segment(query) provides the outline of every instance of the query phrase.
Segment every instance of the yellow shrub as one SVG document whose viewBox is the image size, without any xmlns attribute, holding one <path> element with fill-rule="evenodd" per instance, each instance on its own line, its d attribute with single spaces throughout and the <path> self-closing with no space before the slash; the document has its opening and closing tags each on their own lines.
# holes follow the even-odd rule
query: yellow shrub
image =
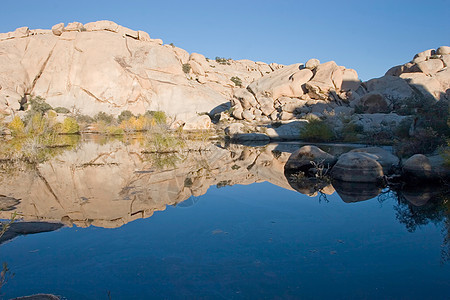
<svg viewBox="0 0 450 300">
<path fill-rule="evenodd" d="M 15 116 L 13 120 L 8 124 L 8 128 L 9 128 L 14 136 L 20 136 L 24 135 L 24 132 L 25 126 L 23 122 L 20 118 L 19 116 Z"/>
<path fill-rule="evenodd" d="M 65 117 L 62 127 L 62 133 L 69 134 L 74 134 L 79 132 L 80 130 L 80 128 L 78 124 L 74 118 L 68 117 L 66 119 Z"/>
</svg>

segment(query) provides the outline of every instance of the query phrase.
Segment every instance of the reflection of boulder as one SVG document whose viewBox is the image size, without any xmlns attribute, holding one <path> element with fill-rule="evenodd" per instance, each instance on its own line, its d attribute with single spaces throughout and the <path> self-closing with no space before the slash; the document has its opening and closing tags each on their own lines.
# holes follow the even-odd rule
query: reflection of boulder
<svg viewBox="0 0 450 300">
<path fill-rule="evenodd" d="M 343 181 L 352 182 L 370 182 L 374 183 L 378 181 L 383 175 L 383 169 L 379 162 L 378 163 L 377 158 L 375 155 L 368 153 L 354 152 L 350 152 L 344 154 L 339 157 L 338 161 L 331 171 L 331 176 L 335 179 Z"/>
<path fill-rule="evenodd" d="M 295 174 L 291 174 L 288 178 L 288 182 L 293 189 L 302 194 L 312 197 L 317 196 L 318 192 L 321 192 L 325 194 L 330 195 L 334 193 L 334 189 L 332 185 L 328 182 L 314 177 L 307 177 L 295 176 Z"/>
<path fill-rule="evenodd" d="M 375 184 L 367 182 L 346 182 L 338 180 L 333 180 L 332 184 L 336 191 L 343 201 L 347 203 L 358 202 L 368 200 L 373 198 L 379 195 L 382 189 Z"/>
<path fill-rule="evenodd" d="M 5 195 L 0 195 L 0 211 L 7 211 L 12 210 L 16 208 L 16 205 L 20 203 L 20 200 L 11 197 L 3 196 Z"/>
<path fill-rule="evenodd" d="M 416 185 L 407 185 L 403 187 L 398 193 L 415 206 L 422 206 L 426 204 L 430 199 L 442 192 L 443 188 L 442 186 L 429 184 L 425 185 L 420 185 L 414 184 Z"/>
<path fill-rule="evenodd" d="M 35 222 L 16 222 L 11 224 L 7 231 L 0 238 L 0 244 L 4 242 L 12 239 L 18 236 L 23 235 L 40 233 L 54 231 L 64 226 L 63 224 L 59 223 Z"/>
</svg>

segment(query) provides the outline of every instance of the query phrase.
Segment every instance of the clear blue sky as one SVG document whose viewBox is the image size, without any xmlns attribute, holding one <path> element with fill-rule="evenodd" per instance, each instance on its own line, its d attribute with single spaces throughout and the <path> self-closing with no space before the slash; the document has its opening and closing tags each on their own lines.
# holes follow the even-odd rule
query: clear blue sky
<svg viewBox="0 0 450 300">
<path fill-rule="evenodd" d="M 450 0 L 417 1 L 409 0 L 335 1 L 331 0 L 317 1 L 276 1 L 272 0 L 248 1 L 175 1 L 171 0 L 149 1 L 110 1 L 99 0 L 58 1 L 38 0 L 32 1 L 2 0 L 0 10 L 0 32 L 6 32 L 22 26 L 46 29 L 57 23 L 77 21 L 84 23 L 106 19 L 136 30 L 140 29 L 148 32 L 152 38 L 161 38 L 166 43 L 172 43 L 191 52 L 201 53 L 210 58 L 221 57 L 288 64 L 303 62 L 314 56 L 322 61 L 334 60 L 340 65 L 356 69 L 363 80 L 381 76 L 392 66 L 409 61 L 415 53 L 428 49 L 450 44 Z"/>
</svg>

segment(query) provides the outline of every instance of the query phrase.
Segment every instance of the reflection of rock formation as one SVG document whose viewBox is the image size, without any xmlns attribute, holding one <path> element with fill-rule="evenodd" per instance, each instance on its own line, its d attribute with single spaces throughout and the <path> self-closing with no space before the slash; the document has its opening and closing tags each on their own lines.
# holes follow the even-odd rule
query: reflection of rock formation
<svg viewBox="0 0 450 300">
<path fill-rule="evenodd" d="M 61 221 L 67 224 L 82 226 L 118 227 L 135 219 L 149 217 L 155 211 L 164 210 L 166 206 L 182 202 L 192 196 L 203 195 L 211 185 L 232 184 L 250 184 L 256 182 L 268 181 L 284 188 L 291 189 L 284 175 L 284 165 L 290 154 L 276 151 L 270 146 L 263 148 L 252 148 L 233 145 L 229 150 L 208 144 L 206 151 L 192 152 L 185 154 L 159 155 L 143 154 L 143 148 L 136 143 L 126 145 L 117 141 L 102 145 L 91 142 L 84 143 L 75 151 L 68 151 L 38 166 L 35 170 L 21 171 L 6 175 L 0 173 L 0 194 L 22 200 L 13 204 L 25 220 Z M 0 218 L 8 218 L 11 212 L 0 212 Z M 178 160 L 173 168 L 174 159 Z"/>
<path fill-rule="evenodd" d="M 23 235 L 40 233 L 54 231 L 64 226 L 63 224 L 59 223 L 37 222 L 16 222 L 11 224 L 6 232 L 0 238 L 0 244 L 12 239 L 18 236 Z"/>
</svg>

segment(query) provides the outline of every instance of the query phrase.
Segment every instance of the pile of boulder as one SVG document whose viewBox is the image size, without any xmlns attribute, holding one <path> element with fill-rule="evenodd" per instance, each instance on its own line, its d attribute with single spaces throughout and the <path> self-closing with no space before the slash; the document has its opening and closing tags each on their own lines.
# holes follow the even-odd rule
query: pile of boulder
<svg viewBox="0 0 450 300">
<path fill-rule="evenodd" d="M 321 64 L 317 59 L 311 59 L 305 64 L 295 64 L 281 68 L 249 84 L 247 88 L 235 89 L 231 103 L 233 111 L 232 115 L 239 120 L 266 122 L 278 120 L 290 120 L 304 117 L 311 113 L 321 116 L 327 112 L 348 112 L 352 110 L 345 105 L 353 91 L 357 90 L 361 83 L 355 70 L 339 66 L 333 61 Z"/>
<path fill-rule="evenodd" d="M 399 158 L 390 152 L 380 147 L 368 147 L 355 149 L 337 156 L 332 155 L 313 145 L 306 145 L 292 153 L 285 166 L 285 171 L 293 172 L 297 172 L 301 171 L 307 175 L 316 176 L 319 170 L 323 175 L 330 174 L 333 179 L 345 182 L 372 183 L 380 183 L 384 176 L 399 175 L 403 175 L 408 179 L 430 180 L 430 181 L 450 178 L 450 168 L 446 166 L 443 158 L 439 155 L 427 156 L 420 154 L 413 155 L 402 163 L 400 162 Z"/>
</svg>

